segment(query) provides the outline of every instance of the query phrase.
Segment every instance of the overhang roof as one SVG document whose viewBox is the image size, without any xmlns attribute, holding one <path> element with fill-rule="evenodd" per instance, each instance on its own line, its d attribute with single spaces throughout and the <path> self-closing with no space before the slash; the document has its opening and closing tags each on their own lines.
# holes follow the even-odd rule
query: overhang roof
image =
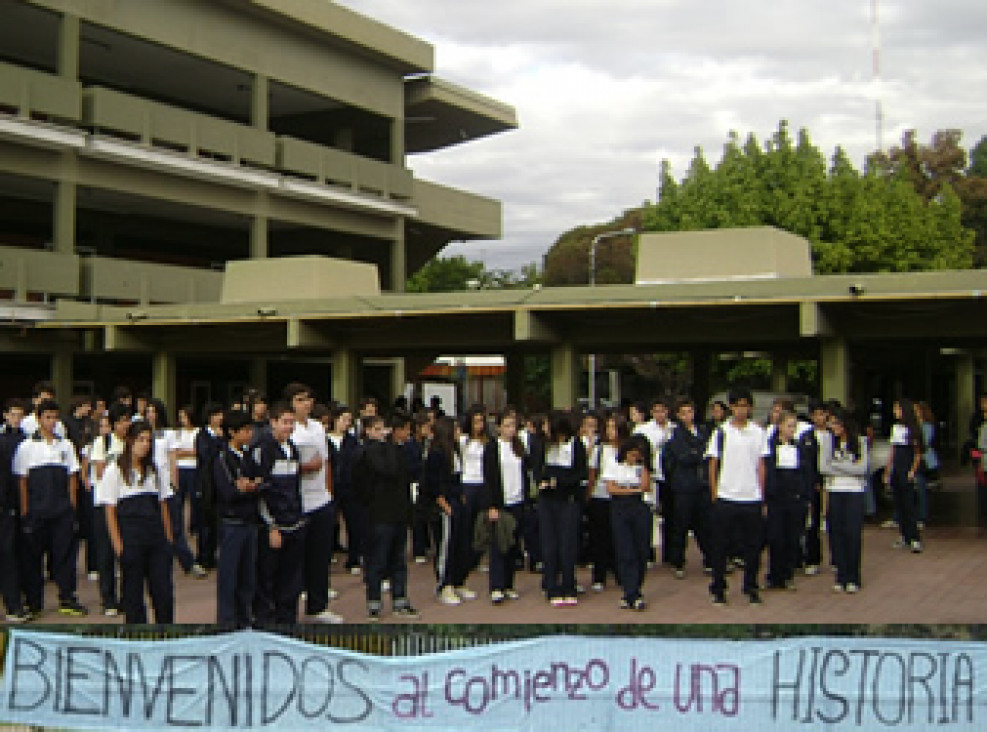
<svg viewBox="0 0 987 732">
<path fill-rule="evenodd" d="M 518 124 L 515 111 L 513 107 L 450 82 L 431 76 L 408 78 L 405 83 L 405 142 L 407 154 L 431 151 L 517 128 Z"/>
</svg>

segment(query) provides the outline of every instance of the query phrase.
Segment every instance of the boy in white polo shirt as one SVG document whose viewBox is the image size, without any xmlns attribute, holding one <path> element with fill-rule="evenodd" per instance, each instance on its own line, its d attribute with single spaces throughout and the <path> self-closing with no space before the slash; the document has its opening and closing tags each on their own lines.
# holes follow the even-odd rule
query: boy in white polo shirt
<svg viewBox="0 0 987 732">
<path fill-rule="evenodd" d="M 751 604 L 760 604 L 761 600 L 757 583 L 763 539 L 763 505 L 765 470 L 763 458 L 768 451 L 764 430 L 750 419 L 753 401 L 750 389 L 733 389 L 728 396 L 732 418 L 720 425 L 711 435 L 706 455 L 710 460 L 709 472 L 713 504 L 712 525 L 713 550 L 712 555 L 713 581 L 709 587 L 714 605 L 725 605 L 726 537 L 738 536 L 744 564 L 743 592 L 747 595 Z"/>
</svg>

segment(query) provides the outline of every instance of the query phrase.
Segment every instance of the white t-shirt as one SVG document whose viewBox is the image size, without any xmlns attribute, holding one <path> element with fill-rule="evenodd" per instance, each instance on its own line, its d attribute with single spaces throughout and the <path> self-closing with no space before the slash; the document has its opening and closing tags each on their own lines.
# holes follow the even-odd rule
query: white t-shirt
<svg viewBox="0 0 987 732">
<path fill-rule="evenodd" d="M 195 439 L 198 433 L 198 428 L 188 429 L 181 428 L 173 431 L 170 449 L 173 451 L 186 450 L 195 452 Z M 177 458 L 177 467 L 180 469 L 195 469 L 197 462 L 196 456 L 191 457 Z"/>
<path fill-rule="evenodd" d="M 911 444 L 909 438 L 909 431 L 907 426 L 901 423 L 895 423 L 892 427 L 890 438 L 890 443 L 893 445 L 906 446 Z"/>
<path fill-rule="evenodd" d="M 460 436 L 460 445 L 463 461 L 462 483 L 472 485 L 483 484 L 483 477 L 482 458 L 485 447 L 485 443 L 478 440 L 473 440 L 464 435 Z"/>
<path fill-rule="evenodd" d="M 706 457 L 717 458 L 719 462 L 718 470 L 719 476 L 717 494 L 718 498 L 738 502 L 760 502 L 763 498 L 762 491 L 758 479 L 758 466 L 761 459 L 770 454 L 764 430 L 751 420 L 742 428 L 736 427 L 732 421 L 727 421 L 714 430 L 707 447 Z M 720 441 L 723 442 L 723 455 L 720 455 Z M 724 437 L 718 439 L 718 434 L 721 429 Z"/>
<path fill-rule="evenodd" d="M 20 425 L 21 429 L 28 438 L 32 437 L 38 429 L 38 419 L 36 414 L 32 412 L 24 416 Z M 61 438 L 65 438 L 67 434 L 66 430 L 62 421 L 58 420 L 53 430 L 55 435 Z"/>
<path fill-rule="evenodd" d="M 125 483 L 119 465 L 115 462 L 107 466 L 97 491 L 97 504 L 102 505 L 117 505 L 121 501 L 138 495 L 147 494 L 156 495 L 161 502 L 173 495 L 168 480 L 160 471 L 148 471 L 143 481 L 138 480 L 137 471 L 132 471 L 130 484 Z"/>
<path fill-rule="evenodd" d="M 602 479 L 606 482 L 611 482 L 622 488 L 640 488 L 643 469 L 643 465 L 633 465 L 621 462 L 619 464 L 615 459 L 606 462 L 606 468 L 602 468 Z"/>
<path fill-rule="evenodd" d="M 174 438 L 174 432 L 168 428 L 154 435 L 154 460 L 156 465 L 170 486 L 171 480 L 170 459 Z"/>
<path fill-rule="evenodd" d="M 516 455 L 511 443 L 498 440 L 499 456 L 504 502 L 504 506 L 512 506 L 524 502 L 524 483 L 521 470 L 522 458 Z"/>
<path fill-rule="evenodd" d="M 25 478 L 32 469 L 50 466 L 64 467 L 69 475 L 79 472 L 79 464 L 73 444 L 66 439 L 57 437 L 50 443 L 46 440 L 29 438 L 22 441 L 18 446 L 13 459 L 12 468 L 13 475 Z"/>
<path fill-rule="evenodd" d="M 651 446 L 652 458 L 652 480 L 661 481 L 665 480 L 661 462 L 661 450 L 671 437 L 675 429 L 676 424 L 668 420 L 663 427 L 652 419 L 635 427 L 632 434 L 642 434 L 647 438 Z"/>
<path fill-rule="evenodd" d="M 303 513 L 310 513 L 321 508 L 331 502 L 332 498 L 327 490 L 327 463 L 329 459 L 328 441 L 323 425 L 317 420 L 309 419 L 304 423 L 297 421 L 291 438 L 298 450 L 300 464 L 308 463 L 318 456 L 323 462 L 321 469 L 317 472 L 303 473 L 300 478 Z"/>
<path fill-rule="evenodd" d="M 598 471 L 595 484 L 591 496 L 597 499 L 609 499 L 610 495 L 607 490 L 605 476 L 613 472 L 616 464 L 617 447 L 603 443 L 598 443 L 592 451 L 589 464 L 594 469 Z"/>
</svg>

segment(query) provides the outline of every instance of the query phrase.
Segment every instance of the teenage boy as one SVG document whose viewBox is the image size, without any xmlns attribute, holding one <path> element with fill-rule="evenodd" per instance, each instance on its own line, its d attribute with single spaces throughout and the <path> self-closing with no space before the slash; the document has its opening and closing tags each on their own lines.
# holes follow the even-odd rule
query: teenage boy
<svg viewBox="0 0 987 732">
<path fill-rule="evenodd" d="M 804 524 L 804 536 L 801 544 L 802 550 L 801 563 L 804 563 L 804 573 L 810 577 L 819 574 L 822 559 L 821 530 L 824 492 L 822 484 L 823 478 L 818 469 L 820 452 L 825 449 L 827 455 L 832 454 L 832 437 L 828 427 L 831 411 L 823 401 L 810 404 L 811 429 L 806 429 L 798 433 L 799 442 L 807 457 L 811 479 L 810 499 L 808 503 L 808 519 Z"/>
<path fill-rule="evenodd" d="M 86 615 L 87 611 L 76 598 L 76 564 L 78 547 L 75 532 L 75 517 L 79 466 L 74 447 L 70 441 L 55 434 L 55 428 L 59 420 L 59 407 L 53 400 L 43 400 L 37 406 L 37 432 L 20 443 L 14 455 L 13 472 L 19 479 L 21 523 L 26 555 L 24 566 L 28 606 L 32 613 L 42 610 L 44 595 L 44 557 L 47 552 L 49 565 L 58 588 L 60 613 L 73 616 Z"/>
<path fill-rule="evenodd" d="M 9 399 L 4 408 L 4 423 L 0 436 L 0 590 L 7 610 L 6 619 L 8 623 L 22 623 L 30 618 L 23 605 L 22 594 L 22 574 L 19 560 L 24 557 L 19 522 L 19 482 L 13 474 L 13 461 L 17 448 L 26 437 L 20 426 L 26 411 L 24 401 L 17 399 Z"/>
<path fill-rule="evenodd" d="M 332 491 L 332 474 L 329 464 L 328 438 L 320 421 L 311 417 L 314 401 L 312 389 L 305 384 L 293 383 L 285 387 L 284 398 L 291 406 L 295 420 L 291 441 L 298 447 L 302 504 L 306 525 L 304 560 L 305 615 L 310 622 L 336 624 L 343 623 L 343 618 L 329 610 L 330 589 L 329 576 L 334 536 L 335 510 Z"/>
<path fill-rule="evenodd" d="M 368 550 L 366 589 L 369 621 L 374 622 L 380 620 L 382 581 L 386 578 L 391 581 L 393 614 L 397 617 L 416 619 L 420 615 L 410 604 L 407 595 L 407 567 L 405 558 L 408 530 L 412 515 L 412 506 L 408 468 L 402 445 L 410 436 L 410 423 L 407 417 L 398 415 L 391 419 L 391 439 L 387 439 L 384 418 L 377 416 L 368 418 L 367 435 L 363 452 L 354 469 L 354 482 L 359 497 L 368 507 L 370 530 Z"/>
<path fill-rule="evenodd" d="M 217 624 L 240 629 L 249 628 L 252 623 L 252 609 L 256 587 L 258 519 L 258 479 L 247 477 L 246 466 L 246 452 L 252 440 L 253 426 L 250 417 L 245 411 L 228 411 L 224 418 L 224 427 L 229 440 L 213 466 L 218 520 Z"/>
<path fill-rule="evenodd" d="M 196 489 L 192 507 L 192 523 L 197 536 L 197 551 L 196 564 L 207 570 L 216 569 L 216 522 L 214 486 L 211 485 L 213 463 L 224 447 L 223 423 L 224 413 L 223 406 L 215 402 L 209 402 L 203 408 L 203 424 L 196 434 L 194 445 L 196 456 Z"/>
<path fill-rule="evenodd" d="M 761 601 L 757 580 L 763 543 L 763 508 L 766 443 L 764 430 L 750 419 L 753 406 L 753 399 L 750 389 L 737 389 L 730 390 L 728 398 L 732 418 L 715 429 L 707 448 L 712 501 L 713 578 L 710 588 L 713 604 L 726 605 L 726 537 L 735 536 L 739 538 L 744 567 L 743 591 L 752 605 L 759 605 Z"/>
<path fill-rule="evenodd" d="M 103 614 L 109 617 L 115 617 L 119 612 L 119 606 L 116 569 L 117 562 L 111 542 L 104 508 L 99 497 L 103 495 L 101 488 L 102 479 L 108 464 L 117 460 L 123 452 L 127 433 L 131 423 L 131 410 L 125 403 L 116 402 L 109 409 L 108 417 L 111 429 L 110 433 L 94 440 L 90 458 L 95 479 L 92 493 L 94 502 L 93 521 L 93 530 L 99 586 Z"/>
<path fill-rule="evenodd" d="M 667 563 L 671 560 L 668 554 L 670 530 L 673 522 L 673 497 L 667 487 L 661 461 L 663 448 L 674 432 L 675 424 L 669 420 L 669 412 L 667 404 L 662 399 L 654 399 L 650 405 L 650 421 L 644 411 L 644 403 L 639 403 L 632 408 L 632 420 L 636 423 L 631 434 L 640 434 L 646 437 L 650 445 L 651 465 L 651 473 L 654 490 L 645 495 L 644 501 L 659 509 L 662 517 L 660 528 L 660 542 L 662 546 L 662 562 Z M 655 561 L 654 548 L 651 548 L 652 561 Z"/>
<path fill-rule="evenodd" d="M 32 411 L 25 416 L 21 424 L 22 431 L 29 437 L 33 436 L 38 429 L 38 407 L 42 401 L 54 401 L 56 397 L 53 383 L 49 381 L 39 381 L 32 387 Z M 59 419 L 56 424 L 54 432 L 59 438 L 67 437 L 64 424 Z"/>
<path fill-rule="evenodd" d="M 262 525 L 258 543 L 258 582 L 254 605 L 255 620 L 260 625 L 297 623 L 298 601 L 303 586 L 303 568 L 306 528 L 303 514 L 300 483 L 299 452 L 291 437 L 295 424 L 294 412 L 288 403 L 280 402 L 273 406 L 271 412 L 271 432 L 262 436 L 250 452 L 247 464 L 247 477 L 259 480 L 259 509 Z"/>
<path fill-rule="evenodd" d="M 674 514 L 670 523 L 668 556 L 675 577 L 682 580 L 685 576 L 685 555 L 688 536 L 688 531 L 692 530 L 701 553 L 704 568 L 710 567 L 711 557 L 709 531 L 711 507 L 708 472 L 704 455 L 709 435 L 704 427 L 695 423 L 695 406 L 692 400 L 685 398 L 678 401 L 675 408 L 675 415 L 678 425 L 663 448 L 662 463 L 669 495 L 673 496 L 672 503 Z"/>
</svg>

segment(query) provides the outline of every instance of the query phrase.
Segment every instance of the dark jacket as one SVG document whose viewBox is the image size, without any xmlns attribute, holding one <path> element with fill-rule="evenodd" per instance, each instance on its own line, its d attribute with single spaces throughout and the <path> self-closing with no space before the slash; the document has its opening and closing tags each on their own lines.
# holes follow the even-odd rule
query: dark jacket
<svg viewBox="0 0 987 732">
<path fill-rule="evenodd" d="M 303 517 L 300 488 L 299 457 L 297 447 L 289 439 L 290 457 L 285 457 L 280 445 L 270 433 L 262 436 L 250 451 L 246 466 L 247 477 L 262 479 L 259 489 L 261 503 L 269 515 L 264 522 L 270 521 L 273 527 L 290 530 L 300 527 Z"/>
<path fill-rule="evenodd" d="M 425 461 L 421 488 L 426 501 L 433 504 L 442 496 L 451 505 L 458 502 L 462 505 L 463 493 L 461 478 L 461 472 L 453 472 L 449 458 L 444 452 L 433 448 L 429 452 Z"/>
<path fill-rule="evenodd" d="M 484 482 L 484 489 L 481 504 L 483 508 L 494 507 L 500 509 L 504 507 L 503 475 L 502 475 L 499 450 L 503 444 L 505 449 L 512 449 L 498 438 L 488 441 L 485 447 L 482 459 Z M 527 455 L 523 455 L 521 459 L 520 473 L 523 500 L 527 498 L 528 491 L 529 459 Z"/>
<path fill-rule="evenodd" d="M 247 455 L 242 456 L 230 447 L 226 445 L 213 464 L 213 476 L 216 492 L 218 517 L 222 520 L 246 524 L 259 524 L 258 505 L 258 495 L 256 491 L 243 492 L 237 489 L 236 482 L 239 477 L 246 477 L 247 463 Z"/>
<path fill-rule="evenodd" d="M 367 439 L 362 454 L 353 468 L 353 483 L 360 501 L 368 507 L 370 524 L 410 524 L 412 507 L 408 474 L 402 447 L 389 440 L 384 441 Z"/>
<path fill-rule="evenodd" d="M 330 438 L 329 443 L 330 464 L 333 471 L 333 491 L 336 498 L 346 498 L 350 496 L 353 490 L 353 468 L 363 450 L 363 446 L 353 434 L 346 432 L 340 442 L 339 448 Z"/>
<path fill-rule="evenodd" d="M 791 443 L 795 446 L 798 464 L 796 468 L 778 468 L 778 450 L 780 443 L 777 432 L 768 439 L 769 455 L 765 457 L 765 500 L 808 500 L 814 489 L 817 472 L 813 456 L 817 453 L 813 449 L 814 441 L 810 442 L 796 439 Z"/>
<path fill-rule="evenodd" d="M 539 485 L 544 481 L 554 481 L 554 487 L 540 489 L 539 494 L 539 499 L 562 500 L 583 500 L 585 493 L 585 482 L 588 477 L 588 470 L 586 449 L 582 441 L 577 435 L 568 441 L 572 446 L 572 461 L 567 465 L 552 465 L 548 463 L 547 457 L 555 442 L 547 440 L 544 446 L 544 457 L 541 467 L 540 475 L 536 475 L 536 480 Z"/>
<path fill-rule="evenodd" d="M 5 424 L 0 433 L 0 510 L 15 513 L 19 512 L 20 498 L 18 478 L 12 472 L 14 455 L 18 446 L 27 437 L 20 429 L 12 430 Z"/>
<path fill-rule="evenodd" d="M 674 492 L 695 493 L 709 490 L 708 463 L 704 458 L 709 436 L 705 426 L 697 426 L 697 434 L 680 426 L 675 429 L 663 448 L 662 455 L 662 465 L 666 481 Z"/>
</svg>

